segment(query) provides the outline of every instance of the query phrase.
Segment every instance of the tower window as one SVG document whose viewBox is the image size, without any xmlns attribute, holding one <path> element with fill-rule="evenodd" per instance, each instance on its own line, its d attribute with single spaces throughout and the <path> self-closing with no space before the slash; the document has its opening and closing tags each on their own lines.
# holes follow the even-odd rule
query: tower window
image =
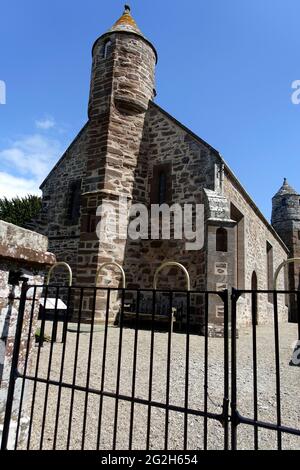
<svg viewBox="0 0 300 470">
<path fill-rule="evenodd" d="M 112 42 L 109 38 L 104 44 L 103 48 L 103 52 L 102 56 L 104 60 L 105 59 L 110 55 L 111 51 Z"/>
<path fill-rule="evenodd" d="M 221 252 L 227 252 L 228 250 L 228 241 L 227 230 L 223 228 L 218 228 L 216 234 L 216 251 Z"/>
</svg>

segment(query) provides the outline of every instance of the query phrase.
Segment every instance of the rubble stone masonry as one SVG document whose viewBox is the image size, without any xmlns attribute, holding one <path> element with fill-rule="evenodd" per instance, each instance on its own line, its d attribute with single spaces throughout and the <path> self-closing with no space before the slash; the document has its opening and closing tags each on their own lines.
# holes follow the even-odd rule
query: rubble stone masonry
<svg viewBox="0 0 300 470">
<path fill-rule="evenodd" d="M 22 278 L 26 278 L 30 286 L 39 286 L 43 284 L 45 271 L 55 262 L 55 256 L 48 252 L 48 239 L 41 235 L 4 222 L 0 220 L 0 438 L 2 432 L 11 365 L 21 291 Z M 39 309 L 39 300 L 43 290 L 37 287 L 33 306 L 33 289 L 28 289 L 24 314 L 18 369 L 22 374 L 27 355 L 29 359 L 29 368 L 34 346 L 32 334 L 28 344 L 30 318 L 32 318 L 32 325 L 31 332 L 34 332 Z M 17 415 L 22 382 L 17 379 L 13 407 L 10 435 L 12 443 L 16 429 Z M 22 415 L 20 440 L 24 438 L 26 434 L 27 417 Z"/>
</svg>

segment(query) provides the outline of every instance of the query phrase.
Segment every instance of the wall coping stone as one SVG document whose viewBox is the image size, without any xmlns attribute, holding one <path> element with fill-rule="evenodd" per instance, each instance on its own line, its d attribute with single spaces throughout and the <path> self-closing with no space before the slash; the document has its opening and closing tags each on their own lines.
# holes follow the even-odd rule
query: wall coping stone
<svg viewBox="0 0 300 470">
<path fill-rule="evenodd" d="M 48 252 L 48 238 L 43 235 L 37 233 L 0 220 L 0 258 L 11 259 L 21 262 L 27 262 L 36 264 L 51 265 L 56 262 L 56 258 L 54 254 Z"/>
</svg>

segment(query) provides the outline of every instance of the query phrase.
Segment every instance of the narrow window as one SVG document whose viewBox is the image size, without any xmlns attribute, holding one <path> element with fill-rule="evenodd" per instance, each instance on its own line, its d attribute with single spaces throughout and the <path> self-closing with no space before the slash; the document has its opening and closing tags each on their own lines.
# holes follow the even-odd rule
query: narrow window
<svg viewBox="0 0 300 470">
<path fill-rule="evenodd" d="M 105 59 L 110 55 L 112 43 L 110 39 L 109 39 L 104 43 L 103 50 L 103 59 Z"/>
<path fill-rule="evenodd" d="M 268 241 L 266 245 L 267 257 L 267 278 L 268 290 L 273 290 L 274 275 L 273 270 L 273 248 L 272 246 Z M 268 301 L 273 304 L 273 297 L 272 293 L 268 293 Z"/>
<path fill-rule="evenodd" d="M 69 195 L 68 216 L 68 221 L 73 224 L 77 224 L 80 214 L 80 207 L 81 185 L 81 180 L 77 180 L 77 181 L 72 182 L 69 187 Z"/>
<path fill-rule="evenodd" d="M 150 198 L 151 204 L 165 204 L 163 203 L 171 204 L 172 198 L 172 167 L 171 163 L 166 163 L 162 164 L 153 166 L 153 176 L 151 182 L 151 187 Z"/>
<path fill-rule="evenodd" d="M 158 200 L 160 205 L 166 203 L 167 197 L 167 176 L 165 172 L 161 172 L 159 176 L 159 189 Z"/>
<path fill-rule="evenodd" d="M 97 222 L 97 218 L 96 214 L 89 213 L 88 218 L 87 231 L 88 233 L 92 233 L 96 232 Z"/>
<path fill-rule="evenodd" d="M 218 228 L 216 234 L 216 251 L 221 252 L 227 252 L 228 250 L 227 230 L 223 228 Z"/>
</svg>

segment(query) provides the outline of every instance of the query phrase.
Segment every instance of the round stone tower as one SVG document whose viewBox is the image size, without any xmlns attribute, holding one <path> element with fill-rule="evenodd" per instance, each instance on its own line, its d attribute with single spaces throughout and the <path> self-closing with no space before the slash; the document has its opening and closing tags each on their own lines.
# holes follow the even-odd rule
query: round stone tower
<svg viewBox="0 0 300 470">
<path fill-rule="evenodd" d="M 300 194 L 295 191 L 288 183 L 286 178 L 285 178 L 282 186 L 272 199 L 272 225 L 290 250 L 290 258 L 300 257 Z M 297 290 L 300 286 L 300 269 L 299 264 L 292 264 L 289 268 L 289 290 Z M 290 316 L 291 320 L 297 320 L 297 307 L 295 299 L 291 299 L 290 306 Z"/>
<path fill-rule="evenodd" d="M 293 254 L 295 246 L 295 243 L 298 239 L 298 228 L 300 231 L 300 196 L 288 183 L 286 177 L 282 186 L 272 199 L 272 224 L 280 236 Z"/>
<path fill-rule="evenodd" d="M 134 199 L 134 194 L 138 193 L 141 199 L 147 190 L 145 174 L 147 174 L 148 152 L 147 128 L 149 103 L 155 95 L 155 67 L 157 60 L 156 50 L 141 32 L 131 15 L 129 6 L 125 5 L 124 13 L 109 31 L 98 38 L 93 47 L 93 59 L 88 113 L 89 121 L 87 125 L 85 150 L 86 154 L 86 170 L 82 185 L 81 204 L 81 219 L 80 248 L 78 252 L 78 283 L 83 285 L 91 283 L 99 266 L 105 262 L 116 262 L 123 267 L 126 248 L 126 239 L 121 238 L 115 233 L 113 224 L 105 226 L 105 217 L 100 217 L 98 209 L 107 203 L 115 208 L 117 214 L 124 196 L 130 201 Z M 118 287 L 118 277 L 109 271 L 105 279 L 99 278 L 99 285 L 104 283 L 112 287 Z M 92 298 L 83 304 L 84 315 L 90 316 Z M 107 233 L 105 240 L 99 239 L 95 229 L 100 224 L 100 233 Z M 101 317 L 101 309 L 97 304 L 97 311 Z M 127 228 L 124 224 L 124 233 Z"/>
<path fill-rule="evenodd" d="M 124 111 L 142 113 L 148 109 L 149 100 L 155 96 L 155 67 L 157 60 L 157 54 L 154 47 L 141 32 L 131 14 L 129 5 L 125 5 L 124 13 L 111 29 L 96 40 L 92 52 L 93 60 L 89 107 L 89 116 L 101 113 L 111 104 Z"/>
</svg>

